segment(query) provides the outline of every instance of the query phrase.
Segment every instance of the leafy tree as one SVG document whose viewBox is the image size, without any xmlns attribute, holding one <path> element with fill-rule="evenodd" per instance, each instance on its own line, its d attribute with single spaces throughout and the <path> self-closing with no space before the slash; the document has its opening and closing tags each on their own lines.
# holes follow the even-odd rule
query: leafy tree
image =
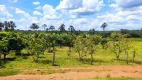
<svg viewBox="0 0 142 80">
<path fill-rule="evenodd" d="M 10 49 L 10 50 L 15 50 L 16 51 L 16 55 L 21 55 L 21 50 L 25 48 L 25 45 L 22 40 L 21 40 L 22 38 L 21 37 L 18 37 L 19 34 L 17 33 L 17 34 L 12 34 L 13 35 L 13 38 L 10 39 L 9 42 L 8 42 L 9 44 L 8 45 Z M 21 35 L 21 34 L 20 35 Z"/>
<path fill-rule="evenodd" d="M 79 59 L 82 60 L 84 59 L 82 58 L 88 55 L 88 54 L 91 55 L 91 64 L 93 64 L 93 55 L 95 52 L 96 50 L 97 52 L 97 46 L 100 42 L 101 41 L 101 37 L 99 36 L 94 35 L 96 36 L 92 35 L 93 36 L 87 35 L 85 35 L 87 36 L 77 36 L 75 40 L 74 41 L 74 49 L 78 52 L 79 56 Z"/>
<path fill-rule="evenodd" d="M 30 26 L 31 29 L 36 30 L 40 27 L 35 23 L 31 23 L 33 24 Z"/>
<path fill-rule="evenodd" d="M 29 34 L 24 36 L 22 40 L 26 43 L 23 44 L 26 44 L 26 47 L 29 52 L 32 53 L 33 57 L 33 60 L 36 62 L 38 62 L 39 55 L 44 52 L 45 48 L 45 41 L 43 37 L 42 38 L 42 33 L 31 33 Z"/>
<path fill-rule="evenodd" d="M 65 32 L 66 30 L 65 29 L 65 25 L 63 24 L 62 23 L 60 27 L 59 28 L 60 33 L 61 32 Z"/>
<path fill-rule="evenodd" d="M 10 26 L 9 22 L 7 21 L 5 21 L 4 24 L 5 31 L 8 31 Z"/>
<path fill-rule="evenodd" d="M 87 53 L 86 54 L 87 49 L 86 51 L 87 47 L 87 42 L 88 44 L 87 38 L 85 38 L 82 36 L 77 36 L 75 40 L 74 41 L 74 48 L 77 53 L 78 51 L 79 59 L 82 60 L 83 60 L 83 57 L 85 57 Z"/>
<path fill-rule="evenodd" d="M 101 26 L 101 27 L 103 30 L 104 32 L 105 30 L 105 28 L 109 25 L 107 23 L 103 23 Z"/>
<path fill-rule="evenodd" d="M 16 24 L 12 21 L 9 22 L 10 26 L 10 29 L 13 30 L 14 30 L 14 29 L 16 26 Z"/>
<path fill-rule="evenodd" d="M 55 27 L 54 26 L 50 26 L 49 30 L 52 31 L 56 30 L 55 29 Z"/>
<path fill-rule="evenodd" d="M 101 43 L 101 44 L 103 48 L 103 49 L 107 49 L 107 42 L 108 42 L 106 38 L 102 38 Z"/>
<path fill-rule="evenodd" d="M 71 33 L 72 34 L 75 30 L 75 29 L 71 24 L 68 29 Z"/>
<path fill-rule="evenodd" d="M 95 29 L 90 29 L 89 32 L 91 34 L 95 34 Z"/>
<path fill-rule="evenodd" d="M 11 30 L 15 30 L 13 29 L 17 26 L 16 25 L 13 21 L 4 21 L 4 23 L 3 23 L 5 31 Z"/>
<path fill-rule="evenodd" d="M 3 40 L 0 41 L 0 66 L 1 64 L 1 54 L 4 54 L 4 62 L 6 62 L 6 56 L 8 53 L 9 52 L 8 47 L 8 40 L 3 39 Z"/>
<path fill-rule="evenodd" d="M 120 55 L 125 49 L 126 43 L 125 45 L 126 40 L 125 42 L 126 38 L 127 35 L 123 35 L 119 33 L 112 33 L 111 35 L 111 39 L 108 43 L 110 49 L 114 54 L 115 52 L 116 58 L 118 61 L 120 59 Z"/>
<path fill-rule="evenodd" d="M 0 32 L 4 26 L 4 25 L 1 21 L 0 24 Z"/>
<path fill-rule="evenodd" d="M 45 29 L 43 30 L 46 30 L 47 25 L 45 24 L 44 24 L 41 26 Z"/>
<path fill-rule="evenodd" d="M 0 33 L 0 51 L 4 56 L 4 62 L 6 62 L 6 57 L 8 53 L 13 49 L 10 48 L 12 47 L 8 45 L 11 45 L 9 43 L 12 38 L 13 40 L 14 35 L 13 37 L 13 34 L 9 33 Z"/>
<path fill-rule="evenodd" d="M 93 54 L 95 54 L 95 52 L 96 52 L 98 47 L 96 46 L 99 45 L 100 41 L 101 41 L 101 37 L 96 35 L 91 35 L 93 36 L 89 36 L 89 40 L 86 42 L 88 42 L 87 45 L 88 43 L 87 48 L 88 52 L 91 56 L 91 64 L 93 64 L 93 59 L 94 61 Z"/>
</svg>

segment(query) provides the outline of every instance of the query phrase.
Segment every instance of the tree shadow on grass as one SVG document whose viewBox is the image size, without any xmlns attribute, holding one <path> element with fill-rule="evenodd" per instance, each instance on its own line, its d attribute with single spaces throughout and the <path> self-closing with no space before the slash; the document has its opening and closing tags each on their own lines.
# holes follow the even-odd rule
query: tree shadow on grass
<svg viewBox="0 0 142 80">
<path fill-rule="evenodd" d="M 5 63 L 10 62 L 8 61 L 13 61 L 17 58 L 15 57 L 11 58 L 7 58 L 5 59 Z M 4 59 L 0 59 L 3 61 L 4 61 Z"/>
<path fill-rule="evenodd" d="M 50 60 L 39 60 L 38 63 L 47 64 L 51 64 L 53 62 Z"/>
<path fill-rule="evenodd" d="M 22 56 L 32 56 L 34 54 L 22 54 Z"/>
<path fill-rule="evenodd" d="M 129 63 L 132 63 L 142 65 L 142 61 L 138 61 L 128 60 Z M 126 62 L 126 60 L 124 59 L 120 59 L 120 61 L 122 61 Z"/>
<path fill-rule="evenodd" d="M 105 64 L 110 62 L 108 61 L 101 60 L 95 59 L 94 59 L 93 62 L 93 64 Z M 81 60 L 77 59 L 78 60 L 82 63 L 85 64 L 90 64 L 91 66 L 91 59 L 88 58 L 86 59 Z"/>
<path fill-rule="evenodd" d="M 142 65 L 142 61 L 138 61 L 128 60 L 128 63 L 130 63 Z M 113 61 L 123 62 L 126 63 L 126 59 L 122 59 L 116 60 L 118 59 L 113 59 L 110 61 L 114 62 Z"/>
</svg>

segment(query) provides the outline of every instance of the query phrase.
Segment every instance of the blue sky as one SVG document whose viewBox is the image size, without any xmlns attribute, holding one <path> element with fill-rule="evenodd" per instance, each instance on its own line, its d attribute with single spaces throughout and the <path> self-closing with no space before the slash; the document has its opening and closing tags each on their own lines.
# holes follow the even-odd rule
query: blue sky
<svg viewBox="0 0 142 80">
<path fill-rule="evenodd" d="M 28 30 L 30 26 L 32 23 L 36 23 L 40 26 L 44 25 L 42 24 L 46 24 L 49 26 L 48 27 L 52 25 L 55 26 L 56 29 L 58 29 L 60 25 L 64 23 L 66 25 L 66 29 L 68 29 L 69 26 L 72 25 L 74 26 L 76 30 L 88 30 L 93 29 L 98 30 L 102 30 L 100 27 L 105 21 L 108 25 L 106 29 L 107 30 L 111 30 L 130 29 L 138 29 L 142 28 L 142 0 L 95 0 L 1 0 L 0 3 L 0 21 L 11 21 L 11 20 L 15 22 L 17 26 L 17 29 Z M 42 26 L 40 29 L 43 30 Z"/>
</svg>

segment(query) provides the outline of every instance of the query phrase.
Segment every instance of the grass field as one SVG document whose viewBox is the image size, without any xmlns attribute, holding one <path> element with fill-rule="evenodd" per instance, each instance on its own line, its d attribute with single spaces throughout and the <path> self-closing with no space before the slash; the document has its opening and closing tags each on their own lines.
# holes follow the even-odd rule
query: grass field
<svg viewBox="0 0 142 80">
<path fill-rule="evenodd" d="M 7 56 L 7 63 L 3 65 L 0 71 L 0 76 L 5 76 L 6 74 L 8 75 L 12 75 L 16 74 L 21 73 L 22 70 L 26 70 L 27 69 L 32 71 L 26 73 L 29 74 L 38 74 L 37 72 L 33 72 L 32 69 L 52 69 L 60 67 L 70 67 L 91 66 L 90 63 L 90 56 L 86 57 L 81 63 L 78 58 L 78 54 L 74 51 L 72 51 L 70 56 L 67 56 L 68 48 L 69 47 L 64 47 L 60 48 L 57 48 L 56 54 L 56 58 L 55 62 L 56 66 L 51 66 L 52 58 L 52 53 L 49 53 L 45 52 L 45 53 L 40 55 L 39 62 L 37 63 L 33 62 L 33 58 L 32 56 L 21 56 L 15 57 L 13 52 Z M 101 46 L 97 49 L 99 50 L 94 54 L 94 65 L 127 65 L 125 61 L 125 55 L 123 52 L 120 57 L 121 60 L 119 61 L 115 60 L 115 54 L 113 53 L 108 49 L 102 49 Z M 137 49 L 135 61 L 133 63 L 132 58 L 132 53 L 130 50 L 129 59 L 129 65 L 141 65 L 142 63 L 142 39 L 138 38 L 132 38 L 129 40 L 133 40 L 136 42 L 132 45 Z M 55 73 L 55 71 L 53 70 L 49 70 L 46 72 L 40 72 L 41 75 L 43 73 L 48 74 Z M 23 50 L 23 53 L 26 55 L 26 50 Z M 62 73 L 64 72 L 60 71 L 58 72 Z"/>
</svg>

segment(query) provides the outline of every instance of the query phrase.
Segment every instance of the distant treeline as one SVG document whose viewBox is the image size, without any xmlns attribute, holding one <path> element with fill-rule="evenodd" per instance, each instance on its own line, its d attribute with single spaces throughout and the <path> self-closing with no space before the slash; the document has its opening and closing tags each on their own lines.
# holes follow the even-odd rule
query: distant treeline
<svg viewBox="0 0 142 80">
<path fill-rule="evenodd" d="M 83 33 L 86 34 L 86 33 L 89 34 L 94 34 L 102 35 L 105 37 L 111 36 L 109 35 L 114 32 L 118 32 L 123 34 L 127 34 L 128 36 L 126 37 L 131 38 L 141 38 L 142 36 L 142 29 L 138 30 L 134 30 L 122 29 L 118 31 L 104 31 L 106 32 L 102 31 L 95 31 L 95 29 L 92 29 L 88 31 L 79 31 L 81 30 L 70 32 L 72 31 L 66 31 L 63 33 L 70 33 L 78 35 Z M 28 33 L 41 32 L 45 32 L 45 31 L 39 30 L 35 31 L 31 30 L 15 30 L 15 32 L 21 32 Z M 56 30 L 54 31 L 46 31 L 48 33 L 62 33 L 60 31 Z"/>
</svg>

